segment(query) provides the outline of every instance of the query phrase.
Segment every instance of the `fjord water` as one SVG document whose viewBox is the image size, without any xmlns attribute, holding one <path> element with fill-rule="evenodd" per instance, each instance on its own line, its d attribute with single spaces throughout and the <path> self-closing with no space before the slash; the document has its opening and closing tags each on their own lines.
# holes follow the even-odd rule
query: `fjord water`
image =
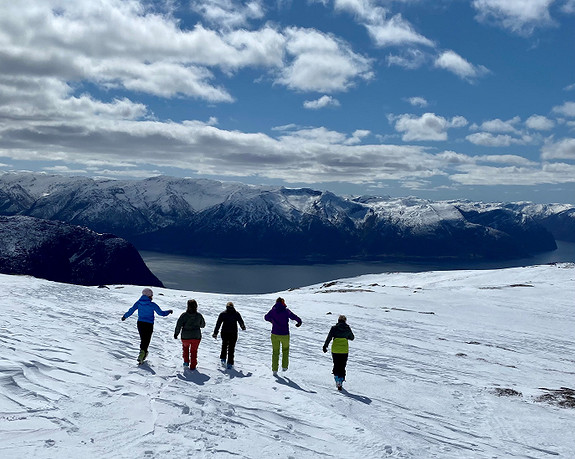
<svg viewBox="0 0 575 459">
<path fill-rule="evenodd" d="M 575 262 L 575 243 L 557 241 L 558 249 L 554 251 L 541 253 L 529 258 L 502 261 L 480 262 L 440 262 L 436 261 L 422 262 L 397 262 L 393 263 L 380 261 L 368 262 L 359 262 L 355 261 L 326 264 L 276 264 L 259 260 L 236 260 L 216 258 L 203 258 L 144 251 L 139 251 L 148 267 L 164 284 L 166 288 L 216 293 L 253 294 L 271 293 L 333 280 L 363 275 L 390 272 L 419 272 L 470 269 L 493 269 L 535 265 L 558 262 Z"/>
</svg>

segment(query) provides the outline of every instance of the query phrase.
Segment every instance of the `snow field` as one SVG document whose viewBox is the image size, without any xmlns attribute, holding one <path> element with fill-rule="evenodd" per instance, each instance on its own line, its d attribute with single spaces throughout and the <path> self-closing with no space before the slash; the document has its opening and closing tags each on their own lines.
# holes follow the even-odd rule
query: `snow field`
<svg viewBox="0 0 575 459">
<path fill-rule="evenodd" d="M 377 274 L 268 295 L 220 295 L 155 288 L 154 300 L 163 309 L 174 309 L 174 315 L 157 317 L 147 365 L 136 366 L 139 339 L 134 316 L 121 323 L 121 316 L 139 297 L 142 286 L 83 287 L 25 277 L 0 275 L 3 294 L 0 300 L 0 456 L 4 458 L 173 458 L 513 458 L 575 457 L 575 411 L 539 401 L 543 388 L 575 387 L 575 265 L 566 264 L 499 270 Z M 291 327 L 290 369 L 276 378 L 271 375 L 270 325 L 262 319 L 279 294 L 303 321 L 302 328 Z M 181 341 L 172 339 L 175 323 L 190 298 L 195 298 L 206 320 L 196 373 L 182 370 Z M 330 327 L 343 312 L 357 337 L 350 345 L 347 380 L 342 393 L 336 392 L 331 371 L 331 357 L 320 350 Z M 215 322 L 227 301 L 233 301 L 246 322 L 247 330 L 239 332 L 235 370 L 225 370 L 219 363 L 220 340 L 211 337 Z M 522 395 L 506 397 L 497 395 L 497 389 L 513 389 Z"/>
</svg>

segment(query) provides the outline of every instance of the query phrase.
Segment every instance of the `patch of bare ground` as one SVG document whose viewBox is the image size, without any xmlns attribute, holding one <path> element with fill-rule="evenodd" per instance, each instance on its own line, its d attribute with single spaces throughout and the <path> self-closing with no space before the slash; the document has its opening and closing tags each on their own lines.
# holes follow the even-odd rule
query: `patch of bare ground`
<svg viewBox="0 0 575 459">
<path fill-rule="evenodd" d="M 521 397 L 522 393 L 514 389 L 508 388 L 495 388 L 494 391 L 496 395 L 501 396 L 511 397 L 512 396 Z"/>
<path fill-rule="evenodd" d="M 546 392 L 535 399 L 540 402 L 544 402 L 559 406 L 565 408 L 575 408 L 575 390 L 566 387 L 562 387 L 559 389 L 555 389 L 539 388 Z"/>
</svg>

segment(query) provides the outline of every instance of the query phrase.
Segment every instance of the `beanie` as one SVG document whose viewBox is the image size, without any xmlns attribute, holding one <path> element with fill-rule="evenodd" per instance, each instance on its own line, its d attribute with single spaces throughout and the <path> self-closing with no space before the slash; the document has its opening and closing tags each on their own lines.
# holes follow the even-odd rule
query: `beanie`
<svg viewBox="0 0 575 459">
<path fill-rule="evenodd" d="M 153 295 L 153 291 L 149 288 L 144 288 L 142 291 L 142 295 L 143 295 L 147 296 L 151 298 Z"/>
</svg>

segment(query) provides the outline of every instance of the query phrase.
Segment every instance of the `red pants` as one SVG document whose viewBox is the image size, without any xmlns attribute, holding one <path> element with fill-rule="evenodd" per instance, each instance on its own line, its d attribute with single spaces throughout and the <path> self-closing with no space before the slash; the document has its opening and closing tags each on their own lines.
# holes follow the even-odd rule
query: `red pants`
<svg viewBox="0 0 575 459">
<path fill-rule="evenodd" d="M 199 339 L 182 339 L 183 357 L 184 362 L 189 364 L 190 369 L 195 369 L 197 365 L 197 353 L 199 345 L 201 340 Z"/>
</svg>

